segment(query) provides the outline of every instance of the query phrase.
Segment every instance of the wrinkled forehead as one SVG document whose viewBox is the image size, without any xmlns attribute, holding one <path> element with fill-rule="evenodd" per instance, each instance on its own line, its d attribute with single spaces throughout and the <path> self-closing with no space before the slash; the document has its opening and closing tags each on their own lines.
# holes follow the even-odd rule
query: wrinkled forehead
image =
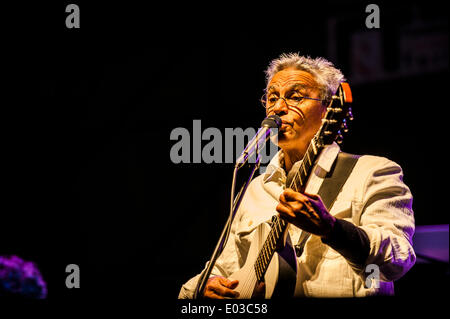
<svg viewBox="0 0 450 319">
<path fill-rule="evenodd" d="M 278 91 L 297 88 L 310 90 L 315 88 L 319 90 L 319 85 L 311 74 L 305 71 L 293 69 L 286 69 L 278 72 L 274 75 L 267 85 L 266 92 L 273 91 Z"/>
</svg>

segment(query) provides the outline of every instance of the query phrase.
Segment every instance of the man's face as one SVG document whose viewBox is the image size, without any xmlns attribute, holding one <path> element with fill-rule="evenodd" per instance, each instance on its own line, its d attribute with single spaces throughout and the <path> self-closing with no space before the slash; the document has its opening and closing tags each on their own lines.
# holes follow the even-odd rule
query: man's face
<svg viewBox="0 0 450 319">
<path fill-rule="evenodd" d="M 321 120 L 326 111 L 326 106 L 322 105 L 321 101 L 306 99 L 301 97 L 320 98 L 320 90 L 312 75 L 304 71 L 293 69 L 285 69 L 275 74 L 268 85 L 267 90 L 267 101 L 277 101 L 273 107 L 266 107 L 267 115 L 277 114 L 282 120 L 282 126 L 279 131 L 278 144 L 283 150 L 297 150 L 303 153 L 311 140 L 321 125 Z M 295 106 L 290 106 L 286 101 L 292 104 L 298 104 Z M 281 97 L 286 99 L 277 99 Z"/>
</svg>

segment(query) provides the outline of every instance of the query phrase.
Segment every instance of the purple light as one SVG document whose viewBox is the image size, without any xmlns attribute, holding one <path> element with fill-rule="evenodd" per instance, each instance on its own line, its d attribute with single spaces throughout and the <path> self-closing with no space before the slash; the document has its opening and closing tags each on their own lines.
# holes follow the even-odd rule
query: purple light
<svg viewBox="0 0 450 319">
<path fill-rule="evenodd" d="M 14 255 L 10 256 L 0 256 L 0 296 L 21 296 L 29 298 L 45 299 L 47 295 L 47 287 L 38 268 L 33 262 L 25 261 L 17 256 Z"/>
<path fill-rule="evenodd" d="M 415 252 L 419 255 L 425 256 L 430 258 L 444 262 L 449 262 L 449 227 L 448 223 L 443 225 L 430 225 L 416 226 L 415 234 L 413 238 L 413 244 Z M 420 262 L 419 258 L 417 262 Z"/>
</svg>

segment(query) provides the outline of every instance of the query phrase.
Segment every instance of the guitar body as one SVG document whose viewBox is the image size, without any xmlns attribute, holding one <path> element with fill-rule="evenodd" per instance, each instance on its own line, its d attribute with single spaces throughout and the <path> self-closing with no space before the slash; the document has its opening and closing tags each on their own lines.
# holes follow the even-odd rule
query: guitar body
<svg viewBox="0 0 450 319">
<path fill-rule="evenodd" d="M 243 267 L 228 278 L 231 280 L 238 280 L 240 284 L 234 289 L 240 293 L 239 299 L 250 299 L 255 297 L 274 298 L 285 297 L 292 298 L 295 290 L 297 270 L 297 264 L 295 252 L 293 248 L 288 233 L 287 235 L 285 245 L 279 249 L 276 250 L 268 266 L 264 276 L 265 290 L 262 294 L 255 295 L 255 289 L 258 284 L 255 268 L 258 255 L 271 230 L 271 226 L 266 223 L 261 223 L 255 231 L 252 243 L 249 250 L 246 261 Z"/>
</svg>

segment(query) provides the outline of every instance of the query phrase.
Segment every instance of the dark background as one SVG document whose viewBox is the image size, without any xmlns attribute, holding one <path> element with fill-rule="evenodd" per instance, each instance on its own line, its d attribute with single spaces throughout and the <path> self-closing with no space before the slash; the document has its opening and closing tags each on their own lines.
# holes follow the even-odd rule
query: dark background
<svg viewBox="0 0 450 319">
<path fill-rule="evenodd" d="M 175 299 L 182 283 L 200 271 L 211 254 L 227 216 L 232 164 L 172 164 L 169 153 L 174 143 L 169 137 L 174 128 L 183 127 L 192 132 L 193 119 L 201 119 L 202 128 L 217 127 L 224 133 L 226 127 L 257 128 L 265 114 L 259 102 L 265 84 L 263 72 L 270 61 L 284 52 L 299 52 L 304 55 L 322 56 L 334 62 L 348 78 L 353 90 L 355 120 L 342 148 L 347 152 L 385 156 L 400 164 L 414 196 L 414 208 L 417 225 L 448 224 L 446 188 L 438 185 L 447 178 L 446 141 L 448 135 L 448 14 L 438 2 L 397 2 L 393 4 L 380 1 L 381 29 L 365 28 L 367 2 L 345 1 L 308 4 L 301 2 L 261 4 L 256 7 L 221 5 L 210 6 L 169 4 L 162 6 L 123 3 L 76 1 L 81 11 L 81 29 L 66 29 L 65 24 L 67 1 L 56 4 L 21 4 L 3 9 L 2 47 L 3 55 L 2 135 L 3 183 L 0 243 L 0 254 L 15 254 L 37 263 L 48 283 L 49 300 L 76 300 L 106 296 Z M 439 282 L 446 270 L 417 265 L 427 271 L 407 274 L 398 284 L 399 294 L 422 294 L 427 280 Z M 352 35 L 359 33 L 363 38 L 378 33 L 381 45 L 381 64 L 371 63 L 369 46 L 367 65 L 354 68 L 361 51 L 352 50 Z M 401 34 L 410 34 L 413 39 L 436 33 L 447 41 L 417 43 L 419 52 L 431 46 L 431 55 L 412 61 L 400 48 Z M 71 263 L 79 264 L 81 271 L 81 289 L 70 290 L 65 287 L 65 266 Z M 373 77 L 370 68 L 380 68 L 381 75 Z M 405 31 L 405 27 L 419 21 L 418 28 Z"/>
</svg>

